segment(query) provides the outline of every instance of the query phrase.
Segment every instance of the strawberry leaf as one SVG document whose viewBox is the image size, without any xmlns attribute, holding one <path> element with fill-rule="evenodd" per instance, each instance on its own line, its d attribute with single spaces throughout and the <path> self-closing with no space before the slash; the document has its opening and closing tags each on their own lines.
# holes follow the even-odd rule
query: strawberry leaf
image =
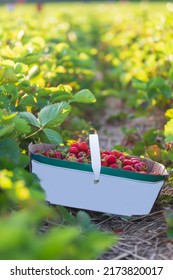
<svg viewBox="0 0 173 280">
<path fill-rule="evenodd" d="M 12 69 L 0 69 L 0 84 L 14 83 L 18 81 L 18 79 L 15 73 Z"/>
<path fill-rule="evenodd" d="M 75 94 L 74 95 L 71 102 L 89 103 L 93 103 L 96 102 L 96 99 L 94 95 L 87 89 L 84 89 L 80 91 Z"/>
<path fill-rule="evenodd" d="M 146 151 L 147 155 L 153 160 L 159 162 L 161 159 L 161 149 L 156 145 L 152 145 L 148 147 L 147 146 Z"/>
<path fill-rule="evenodd" d="M 16 131 L 22 133 L 26 134 L 30 133 L 31 129 L 31 128 L 26 120 L 22 118 L 18 115 L 16 115 L 13 119 L 13 121 L 15 125 L 15 127 L 14 127 Z"/>
<path fill-rule="evenodd" d="M 165 124 L 164 128 L 164 132 L 165 140 L 167 142 L 173 141 L 173 119 L 171 119 Z"/>
<path fill-rule="evenodd" d="M 70 112 L 71 111 L 71 107 L 68 102 L 59 102 L 61 103 L 57 103 L 50 105 L 46 106 L 40 111 L 39 116 L 38 118 L 42 127 L 52 127 L 60 125 L 66 118 Z"/>
<path fill-rule="evenodd" d="M 59 133 L 56 131 L 48 128 L 44 128 L 46 129 L 43 129 L 43 131 L 51 144 L 59 144 L 63 143 L 63 140 Z"/>
<path fill-rule="evenodd" d="M 17 163 L 18 163 L 20 159 L 20 155 L 19 148 L 16 142 L 13 140 L 9 138 L 5 138 L 1 140 L 0 141 L 0 159 L 4 160 L 3 159 L 16 164 Z"/>
<path fill-rule="evenodd" d="M 27 121 L 27 123 L 33 126 L 40 128 L 40 124 L 36 117 L 31 113 L 29 112 L 21 112 L 20 111 L 19 116 Z"/>
</svg>

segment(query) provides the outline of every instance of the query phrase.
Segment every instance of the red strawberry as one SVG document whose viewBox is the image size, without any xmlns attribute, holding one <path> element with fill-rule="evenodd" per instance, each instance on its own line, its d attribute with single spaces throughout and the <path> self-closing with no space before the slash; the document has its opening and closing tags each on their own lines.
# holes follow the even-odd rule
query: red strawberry
<svg viewBox="0 0 173 280">
<path fill-rule="evenodd" d="M 73 146 L 72 148 L 72 146 L 69 148 L 69 152 L 73 154 L 78 154 L 79 150 L 77 147 Z"/>
<path fill-rule="evenodd" d="M 78 144 L 78 148 L 80 151 L 87 152 L 89 148 L 86 142 L 81 142 Z"/>
<path fill-rule="evenodd" d="M 131 159 L 131 156 L 126 155 L 125 158 L 127 159 Z"/>
<path fill-rule="evenodd" d="M 84 162 L 84 158 L 83 157 L 79 157 L 77 160 L 78 162 L 83 163 Z"/>
<path fill-rule="evenodd" d="M 114 150 L 112 150 L 111 153 L 113 155 L 117 158 L 121 156 L 123 154 L 121 152 Z"/>
<path fill-rule="evenodd" d="M 127 165 L 123 167 L 123 170 L 136 172 L 134 171 L 136 171 L 135 168 L 134 169 L 131 165 Z"/>
<path fill-rule="evenodd" d="M 113 155 L 107 155 L 105 158 L 106 162 L 107 160 L 108 165 L 114 164 L 116 161 L 116 157 Z"/>
<path fill-rule="evenodd" d="M 140 163 L 139 159 L 131 159 L 133 163 L 133 164 Z"/>
<path fill-rule="evenodd" d="M 130 159 L 124 159 L 123 162 L 123 166 L 127 166 L 128 165 L 132 166 L 133 164 L 132 160 Z"/>
<path fill-rule="evenodd" d="M 56 151 L 53 156 L 55 158 L 62 159 L 62 156 L 61 152 L 57 151 Z"/>
<path fill-rule="evenodd" d="M 51 151 L 53 150 L 49 149 L 45 151 L 44 154 L 46 156 L 51 156 L 49 155 L 53 152 Z"/>
<path fill-rule="evenodd" d="M 75 143 L 71 144 L 71 147 L 77 147 L 78 149 L 78 144 L 80 143 L 77 142 L 73 142 Z"/>
<path fill-rule="evenodd" d="M 101 154 L 104 158 L 106 155 L 110 155 L 112 153 L 110 151 L 104 150 L 106 151 L 102 151 Z"/>
<path fill-rule="evenodd" d="M 102 159 L 101 162 L 101 166 L 108 166 L 108 164 L 106 160 Z"/>
<path fill-rule="evenodd" d="M 125 155 L 121 155 L 119 158 L 119 160 L 123 161 L 125 159 Z"/>
<path fill-rule="evenodd" d="M 141 162 L 134 164 L 134 168 L 138 171 L 142 171 L 147 169 L 146 164 L 144 162 Z"/>
<path fill-rule="evenodd" d="M 112 164 L 108 167 L 112 168 L 116 168 L 117 170 L 118 166 L 115 162 L 114 164 Z"/>
</svg>

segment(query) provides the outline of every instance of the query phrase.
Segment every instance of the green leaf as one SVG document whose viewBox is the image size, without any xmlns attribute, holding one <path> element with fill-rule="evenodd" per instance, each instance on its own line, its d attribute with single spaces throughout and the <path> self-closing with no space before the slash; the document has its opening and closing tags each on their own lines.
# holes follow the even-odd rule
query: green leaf
<svg viewBox="0 0 173 280">
<path fill-rule="evenodd" d="M 1 69 L 0 72 L 0 84 L 13 83 L 14 83 L 18 81 L 18 79 L 15 73 L 12 69 Z"/>
<path fill-rule="evenodd" d="M 30 53 L 25 56 L 21 57 L 17 57 L 13 60 L 15 61 L 18 62 L 21 62 L 28 65 L 35 63 L 38 63 L 40 58 L 42 57 L 42 54 L 40 53 Z"/>
<path fill-rule="evenodd" d="M 171 161 L 173 162 L 173 147 L 171 147 L 167 152 L 167 158 Z"/>
<path fill-rule="evenodd" d="M 170 86 L 165 84 L 161 89 L 161 93 L 165 96 L 163 97 L 170 98 L 172 97 L 172 90 Z"/>
<path fill-rule="evenodd" d="M 19 148 L 16 142 L 9 138 L 5 138 L 1 140 L 0 141 L 0 158 L 7 160 L 14 163 L 18 163 L 20 159 L 20 155 Z"/>
<path fill-rule="evenodd" d="M 20 156 L 20 160 L 18 164 L 19 167 L 24 168 L 28 166 L 26 165 L 28 165 L 30 160 L 28 155 L 24 154 L 21 154 Z"/>
<path fill-rule="evenodd" d="M 171 119 L 165 124 L 164 128 L 164 132 L 165 140 L 167 142 L 173 141 L 173 119 Z"/>
<path fill-rule="evenodd" d="M 145 151 L 144 146 L 145 146 L 143 141 L 140 141 L 136 143 L 132 151 L 132 154 L 139 156 L 145 153 Z"/>
<path fill-rule="evenodd" d="M 16 63 L 15 68 L 15 73 L 20 73 L 22 70 L 22 64 L 20 63 Z"/>
<path fill-rule="evenodd" d="M 43 128 L 44 127 L 53 127 L 61 124 L 67 117 L 71 110 L 71 107 L 68 102 L 59 102 L 61 103 L 57 103 L 50 105 L 46 106 L 40 111 L 39 116 L 38 118 Z"/>
<path fill-rule="evenodd" d="M 19 102 L 19 105 L 17 106 L 34 106 L 35 105 L 34 96 L 30 94 L 31 95 L 26 95 L 21 98 Z"/>
<path fill-rule="evenodd" d="M 13 120 L 13 121 L 15 125 L 15 130 L 18 132 L 26 134 L 30 133 L 31 129 L 31 128 L 26 120 L 21 117 L 18 115 L 14 117 Z"/>
<path fill-rule="evenodd" d="M 143 139 L 146 146 L 149 146 L 156 143 L 157 131 L 155 129 L 151 129 L 147 131 L 146 131 L 143 136 Z"/>
<path fill-rule="evenodd" d="M 154 161 L 160 162 L 161 158 L 161 149 L 156 145 L 152 145 L 146 148 L 146 150 L 147 156 L 153 160 Z"/>
<path fill-rule="evenodd" d="M 27 123 L 33 126 L 40 128 L 40 124 L 36 117 L 31 113 L 29 112 L 21 112 L 20 111 L 19 116 L 27 121 Z"/>
<path fill-rule="evenodd" d="M 132 81 L 132 85 L 133 87 L 138 89 L 139 90 L 146 90 L 147 85 L 146 82 L 139 80 L 135 78 L 133 78 Z"/>
<path fill-rule="evenodd" d="M 5 126 L 7 127 L 1 127 L 0 125 L 0 137 L 1 137 L 10 133 L 10 131 L 11 133 L 14 128 L 14 124 L 10 124 L 10 125 Z"/>
<path fill-rule="evenodd" d="M 164 214 L 165 216 L 168 227 L 172 228 L 173 231 L 173 211 L 171 210 L 166 210 Z"/>
<path fill-rule="evenodd" d="M 59 144 L 63 143 L 63 140 L 59 133 L 56 131 L 48 128 L 44 128 L 43 131 L 51 144 Z"/>
<path fill-rule="evenodd" d="M 87 89 L 84 89 L 80 91 L 75 94 L 74 95 L 71 102 L 89 103 L 93 103 L 96 102 L 96 99 L 94 95 Z"/>
<path fill-rule="evenodd" d="M 154 88 L 158 89 L 156 88 L 162 88 L 165 84 L 165 80 L 161 77 L 155 77 L 151 79 L 148 83 L 148 85 L 149 89 Z"/>
<path fill-rule="evenodd" d="M 70 225 L 75 225 L 76 221 L 76 217 L 69 212 L 66 207 L 58 205 L 56 208 L 58 212 L 60 215 L 61 217 L 62 215 L 62 219 L 66 221 L 66 223 L 68 223 Z"/>
<path fill-rule="evenodd" d="M 10 107 L 9 106 L 9 102 L 10 104 L 8 97 L 9 96 L 6 96 L 5 90 L 4 86 L 0 86 L 0 108 L 4 108 L 2 109 Z"/>
<path fill-rule="evenodd" d="M 161 77 L 156 77 L 152 79 L 148 82 L 148 92 L 150 96 L 148 97 L 155 97 L 159 91 L 164 97 L 168 98 L 171 98 L 172 96 L 172 90 L 170 85 L 168 85 L 166 81 Z"/>
<path fill-rule="evenodd" d="M 91 219 L 89 215 L 84 211 L 79 211 L 77 214 L 77 221 L 79 224 L 79 225 L 83 230 L 88 231 L 89 231 L 97 228 L 96 227 L 95 225 L 91 223 Z"/>
</svg>

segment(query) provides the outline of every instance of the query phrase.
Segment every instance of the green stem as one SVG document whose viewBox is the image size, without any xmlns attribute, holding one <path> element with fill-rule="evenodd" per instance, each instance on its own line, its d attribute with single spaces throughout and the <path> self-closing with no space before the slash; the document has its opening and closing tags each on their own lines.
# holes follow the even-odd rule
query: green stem
<svg viewBox="0 0 173 280">
<path fill-rule="evenodd" d="M 38 128 L 40 129 L 35 132 L 31 134 L 24 138 L 27 139 L 35 135 L 39 132 L 42 131 L 42 127 L 40 128 Z"/>
</svg>

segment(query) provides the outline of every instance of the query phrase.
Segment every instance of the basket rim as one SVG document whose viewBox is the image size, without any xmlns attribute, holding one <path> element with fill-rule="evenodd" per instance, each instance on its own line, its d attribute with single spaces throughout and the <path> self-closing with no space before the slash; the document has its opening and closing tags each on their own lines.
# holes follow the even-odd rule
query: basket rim
<svg viewBox="0 0 173 280">
<path fill-rule="evenodd" d="M 127 171 L 122 169 L 115 169 L 107 167 L 102 166 L 101 169 L 101 174 L 109 175 L 111 176 L 124 178 L 128 179 L 132 179 L 140 181 L 153 182 L 164 181 L 168 178 L 168 174 L 165 168 L 165 174 L 157 174 L 159 175 L 153 174 L 144 174 L 136 172 Z M 40 163 L 46 164 L 48 165 L 71 169 L 82 171 L 93 172 L 91 164 L 87 163 L 72 162 L 70 161 L 53 158 L 47 157 L 46 156 L 30 152 L 30 156 L 31 160 L 34 160 Z M 162 166 L 163 166 L 164 169 L 165 167 L 159 163 L 155 163 Z"/>
</svg>

